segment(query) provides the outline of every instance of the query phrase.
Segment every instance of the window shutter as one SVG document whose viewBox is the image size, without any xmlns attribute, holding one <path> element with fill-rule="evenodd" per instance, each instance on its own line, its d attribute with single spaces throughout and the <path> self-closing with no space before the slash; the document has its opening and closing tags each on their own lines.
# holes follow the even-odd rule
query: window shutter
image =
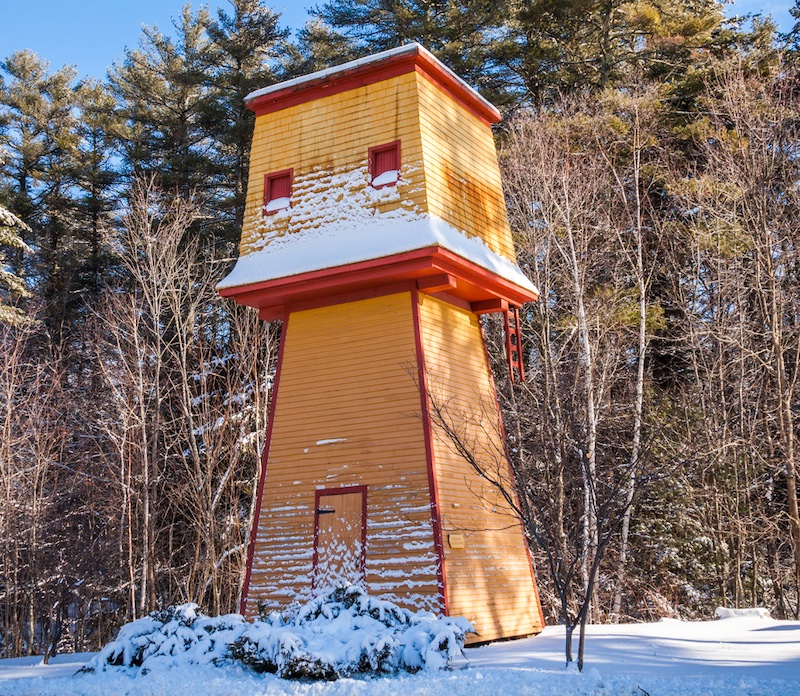
<svg viewBox="0 0 800 696">
<path fill-rule="evenodd" d="M 270 179 L 270 183 L 269 198 L 267 202 L 280 198 L 288 198 L 291 194 L 291 178 L 288 172 Z"/>
<path fill-rule="evenodd" d="M 290 169 L 266 174 L 264 180 L 264 192 L 263 211 L 265 215 L 272 214 L 290 206 L 293 180 L 293 169 Z"/>
<path fill-rule="evenodd" d="M 376 177 L 385 172 L 399 169 L 397 146 L 395 146 L 384 150 L 378 150 L 375 154 L 374 176 Z"/>
<path fill-rule="evenodd" d="M 400 163 L 400 140 L 394 142 L 369 148 L 369 168 L 372 185 L 376 188 L 381 188 L 385 186 L 389 186 L 396 185 L 399 177 Z"/>
</svg>

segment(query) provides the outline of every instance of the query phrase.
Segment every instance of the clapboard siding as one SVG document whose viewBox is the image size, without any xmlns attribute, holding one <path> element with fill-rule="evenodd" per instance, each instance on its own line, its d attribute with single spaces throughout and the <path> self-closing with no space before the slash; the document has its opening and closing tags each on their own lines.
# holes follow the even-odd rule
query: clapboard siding
<svg viewBox="0 0 800 696">
<path fill-rule="evenodd" d="M 251 614 L 259 601 L 275 608 L 309 596 L 311 589 L 315 493 L 316 489 L 367 485 L 367 534 L 366 573 L 367 589 L 373 594 L 408 607 L 441 610 L 423 429 L 420 417 L 420 396 L 416 381 L 416 349 L 410 292 L 290 314 L 286 328 L 287 334 L 249 590 L 247 610 Z"/>
<path fill-rule="evenodd" d="M 401 177 L 394 196 L 388 194 L 376 202 L 364 197 L 364 204 L 383 212 L 410 206 L 422 214 L 427 211 L 422 164 L 422 143 L 420 135 L 419 103 L 415 74 L 411 72 L 257 117 L 251 149 L 249 178 L 240 249 L 242 255 L 261 248 L 273 237 L 312 228 L 325 221 L 341 192 L 350 197 L 362 196 L 368 187 L 368 151 L 370 147 L 401 140 Z M 263 217 L 264 174 L 292 168 L 294 172 L 291 215 Z"/>
<path fill-rule="evenodd" d="M 539 632 L 543 627 L 525 539 L 520 523 L 494 488 L 477 475 L 467 462 L 453 452 L 441 430 L 434 422 L 434 459 L 439 498 L 449 610 L 452 615 L 464 615 L 476 624 L 481 641 Z M 483 466 L 488 467 L 513 491 L 510 468 L 505 458 L 495 394 L 485 357 L 479 321 L 475 314 L 428 296 L 420 295 L 420 323 L 430 399 L 445 406 L 445 416 L 461 434 Z M 451 548 L 448 542 L 449 534 L 462 534 L 465 540 L 465 548 Z"/>
<path fill-rule="evenodd" d="M 457 102 L 444 98 L 440 90 L 425 78 L 417 75 L 419 114 L 423 153 L 428 210 L 469 235 L 481 237 L 491 249 L 514 261 L 515 253 L 504 200 L 498 162 L 491 128 Z"/>
<path fill-rule="evenodd" d="M 272 238 L 313 228 L 324 220 L 331 203 L 304 210 L 304 201 L 315 201 L 343 190 L 341 179 L 348 176 L 345 195 L 355 197 L 367 190 L 368 150 L 370 146 L 401 140 L 401 178 L 394 196 L 365 203 L 384 213 L 399 208 L 434 214 L 471 236 L 479 236 L 495 251 L 514 261 L 515 255 L 502 189 L 502 185 L 491 128 L 421 75 L 413 72 L 257 117 L 250 157 L 250 171 L 240 249 L 242 255 L 263 248 Z M 293 207 L 290 215 L 263 217 L 264 174 L 290 168 L 294 170 Z"/>
</svg>

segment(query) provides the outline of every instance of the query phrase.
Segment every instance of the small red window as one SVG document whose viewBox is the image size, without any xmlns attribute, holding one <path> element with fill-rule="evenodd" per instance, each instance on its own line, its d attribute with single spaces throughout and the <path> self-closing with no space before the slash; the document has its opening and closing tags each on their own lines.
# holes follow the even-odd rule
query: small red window
<svg viewBox="0 0 800 696">
<path fill-rule="evenodd" d="M 293 169 L 289 169 L 271 173 L 266 175 L 264 181 L 264 206 L 263 211 L 265 215 L 272 214 L 290 206 L 293 180 Z"/>
<path fill-rule="evenodd" d="M 375 188 L 380 188 L 396 184 L 399 178 L 400 162 L 400 140 L 391 143 L 369 148 L 369 168 L 371 184 Z"/>
</svg>

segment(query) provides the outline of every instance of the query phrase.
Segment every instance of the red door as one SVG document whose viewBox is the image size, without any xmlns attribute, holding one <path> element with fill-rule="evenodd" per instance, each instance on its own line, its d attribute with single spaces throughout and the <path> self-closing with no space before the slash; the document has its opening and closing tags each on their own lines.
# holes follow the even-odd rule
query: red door
<svg viewBox="0 0 800 696">
<path fill-rule="evenodd" d="M 317 500 L 315 530 L 314 570 L 313 587 L 317 589 L 324 589 L 342 583 L 359 584 L 363 586 L 364 582 L 366 519 L 366 489 L 361 487 L 317 491 Z"/>
</svg>

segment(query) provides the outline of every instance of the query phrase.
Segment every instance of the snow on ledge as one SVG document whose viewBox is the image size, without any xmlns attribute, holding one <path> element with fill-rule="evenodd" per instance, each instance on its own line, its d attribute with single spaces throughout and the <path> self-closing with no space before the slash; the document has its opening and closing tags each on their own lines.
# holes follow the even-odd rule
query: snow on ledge
<svg viewBox="0 0 800 696">
<path fill-rule="evenodd" d="M 376 188 L 396 183 L 399 178 L 399 171 L 395 169 L 391 170 L 388 170 L 377 176 L 372 179 L 371 185 Z"/>
<path fill-rule="evenodd" d="M 439 246 L 491 272 L 520 287 L 537 294 L 537 289 L 515 263 L 491 250 L 480 238 L 467 236 L 440 218 L 429 214 L 410 216 L 387 216 L 377 215 L 365 220 L 342 220 L 313 229 L 306 229 L 271 240 L 267 247 L 240 257 L 232 270 L 216 287 L 220 290 L 381 258 L 434 246 Z"/>
<path fill-rule="evenodd" d="M 280 197 L 282 198 L 271 199 L 264 207 L 265 213 L 272 213 L 289 207 L 291 203 L 291 197 Z"/>
</svg>

